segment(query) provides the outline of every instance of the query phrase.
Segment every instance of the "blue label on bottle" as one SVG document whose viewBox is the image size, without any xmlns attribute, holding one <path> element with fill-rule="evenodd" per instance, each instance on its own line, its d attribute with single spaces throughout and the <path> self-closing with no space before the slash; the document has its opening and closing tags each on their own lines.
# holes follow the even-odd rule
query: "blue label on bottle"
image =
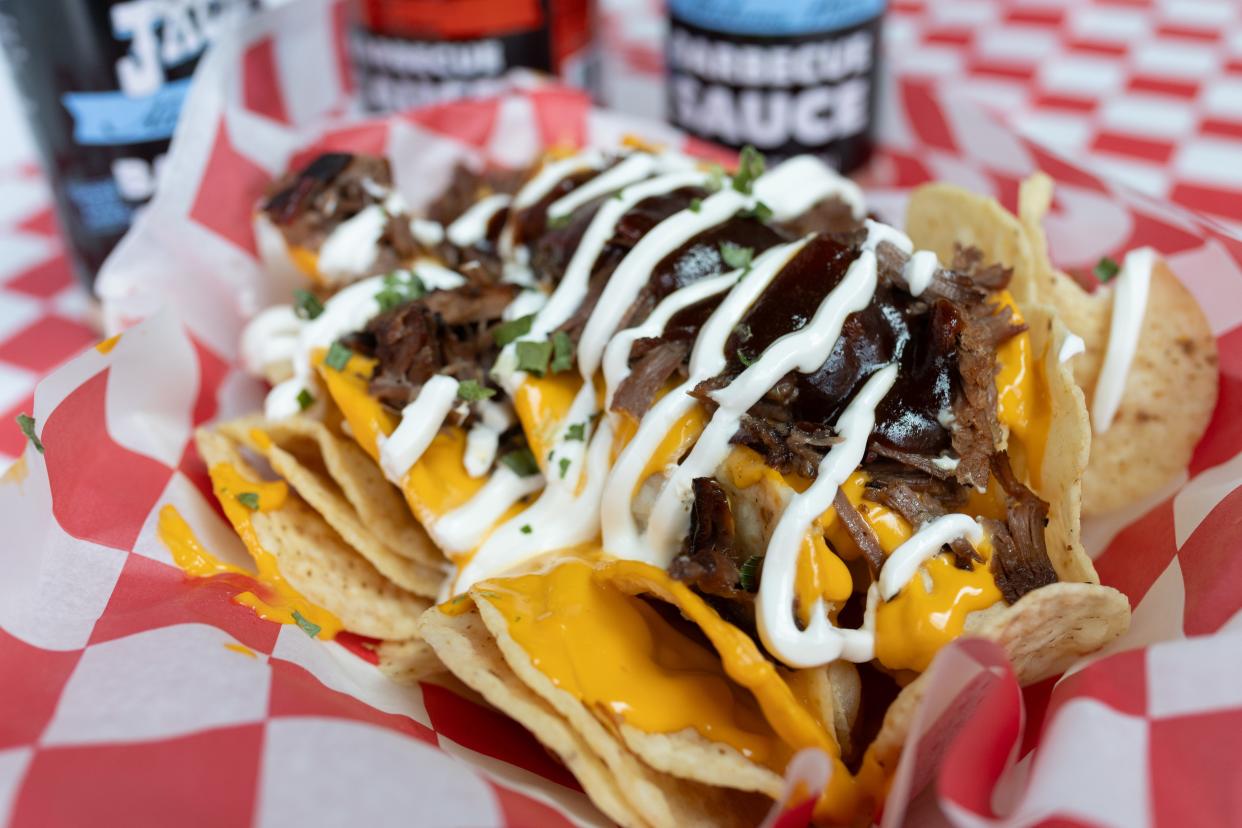
<svg viewBox="0 0 1242 828">
<path fill-rule="evenodd" d="M 166 83 L 153 93 L 145 96 L 132 97 L 121 91 L 87 92 L 74 92 L 62 94 L 61 100 L 72 116 L 74 123 L 74 140 L 81 145 L 102 146 L 133 144 L 171 138 L 191 78 L 184 78 Z"/>
<path fill-rule="evenodd" d="M 853 26 L 883 14 L 887 0 L 740 0 L 668 0 L 669 13 L 676 19 L 704 29 L 722 33 L 758 36 L 792 36 L 825 32 Z"/>
</svg>

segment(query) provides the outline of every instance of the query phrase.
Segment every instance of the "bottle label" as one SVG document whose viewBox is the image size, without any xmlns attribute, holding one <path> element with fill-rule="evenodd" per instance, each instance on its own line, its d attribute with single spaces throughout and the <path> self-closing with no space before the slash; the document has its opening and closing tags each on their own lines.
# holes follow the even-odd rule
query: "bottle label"
<svg viewBox="0 0 1242 828">
<path fill-rule="evenodd" d="M 855 19 L 859 8 L 877 14 L 838 28 L 790 34 L 791 23 L 769 9 L 769 19 L 756 30 L 782 32 L 777 35 L 717 31 L 697 25 L 709 16 L 701 7 L 693 15 L 695 23 L 677 15 L 677 6 L 694 4 L 672 3 L 667 58 L 669 105 L 675 125 L 698 137 L 736 147 L 752 144 L 765 153 L 780 157 L 806 152 L 819 154 L 843 169 L 854 168 L 867 156 L 874 113 L 882 3 L 853 3 Z M 840 4 L 827 3 L 836 16 L 799 20 L 800 25 L 846 20 Z M 731 21 L 730 28 L 740 28 L 741 15 Z M 701 4 L 714 13 L 722 4 Z"/>
</svg>

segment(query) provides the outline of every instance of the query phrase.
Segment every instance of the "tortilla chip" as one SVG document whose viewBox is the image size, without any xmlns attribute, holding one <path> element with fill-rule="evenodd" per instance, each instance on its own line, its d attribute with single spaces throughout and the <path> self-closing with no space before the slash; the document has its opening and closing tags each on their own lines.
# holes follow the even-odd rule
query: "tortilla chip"
<svg viewBox="0 0 1242 828">
<path fill-rule="evenodd" d="M 676 777 L 712 785 L 722 785 L 733 789 L 760 792 L 774 799 L 780 798 L 784 787 L 783 778 L 778 774 L 745 758 L 732 746 L 709 739 L 691 728 L 673 733 L 650 733 L 621 721 L 618 730 L 625 745 L 645 763 L 655 769 Z"/>
<path fill-rule="evenodd" d="M 559 713 L 518 679 L 503 658 L 498 647 L 483 624 L 476 606 L 463 614 L 449 615 L 433 607 L 422 616 L 419 627 L 420 633 L 448 668 L 489 703 L 522 725 L 561 760 L 577 779 L 594 804 L 608 817 L 623 826 L 642 826 L 647 824 L 628 803 L 622 791 L 622 782 Z"/>
<path fill-rule="evenodd" d="M 1125 506 L 1159 489 L 1185 468 L 1215 409 L 1218 390 L 1217 347 L 1203 311 L 1162 260 L 1154 268 L 1143 330 L 1115 421 L 1107 432 L 1095 435 L 1083 481 L 1082 511 L 1094 515 Z M 1052 200 L 1052 180 L 1039 172 L 1023 183 L 1019 196 L 1020 219 L 1009 214 L 995 201 L 947 184 L 926 185 L 913 193 L 907 215 L 907 231 L 917 246 L 934 250 L 944 259 L 951 257 L 954 243 L 980 247 L 987 261 L 1000 261 L 1015 267 L 1010 290 L 1025 312 L 1031 302 L 1053 306 L 1066 327 L 1084 340 L 1086 352 L 1070 360 L 1074 378 L 1090 402 L 1108 341 L 1112 306 L 1110 290 L 1087 293 L 1070 277 L 1050 264 L 1042 221 Z M 1015 232 L 1025 237 L 1025 244 L 1018 241 Z"/>
<path fill-rule="evenodd" d="M 613 730 L 608 727 L 577 698 L 556 686 L 549 677 L 532 664 L 530 656 L 510 635 L 503 615 L 484 598 L 476 594 L 475 601 L 480 615 L 510 667 L 520 680 L 555 709 L 604 762 L 610 772 L 619 782 L 627 800 L 641 818 L 654 825 L 701 826 L 754 825 L 761 820 L 772 802 L 768 797 L 727 788 L 678 778 L 654 769 L 639 759 Z"/>
<path fill-rule="evenodd" d="M 1019 683 L 1025 686 L 1061 673 L 1080 657 L 1095 651 L 1125 632 L 1129 625 L 1130 611 L 1128 599 L 1115 589 L 1093 584 L 1056 583 L 1030 592 L 1012 606 L 973 614 L 967 621 L 967 633 L 994 641 L 1002 647 L 1012 664 Z M 889 708 L 870 751 L 890 776 L 895 770 L 917 708 L 923 698 L 928 673 L 924 674 L 904 688 Z"/>
<path fill-rule="evenodd" d="M 402 641 L 382 641 L 376 649 L 379 670 L 392 680 L 401 684 L 413 685 L 431 676 L 441 673 L 446 669 L 427 642 L 416 637 Z"/>
<path fill-rule="evenodd" d="M 282 577 L 306 599 L 336 615 L 347 630 L 370 637 L 396 640 L 412 638 L 415 634 L 417 617 L 429 606 L 429 602 L 395 586 L 347 544 L 320 515 L 292 490 L 280 509 L 253 512 L 251 522 L 260 544 L 274 557 Z M 200 456 L 209 467 L 217 463 L 230 463 L 243 475 L 257 481 L 262 477 L 242 456 L 239 445 L 221 433 L 199 428 L 195 437 Z"/>
<path fill-rule="evenodd" d="M 1020 306 L 1037 299 L 1036 287 L 1040 270 L 1039 259 L 1022 224 L 996 200 L 947 183 L 931 183 L 917 188 L 912 194 L 907 207 L 905 230 L 918 249 L 933 250 L 942 262 L 953 262 L 957 247 L 975 247 L 982 251 L 985 263 L 1000 263 L 1014 270 L 1009 290 Z"/>
<path fill-rule="evenodd" d="M 446 573 L 439 567 L 430 567 L 401 554 L 383 542 L 362 519 L 329 472 L 320 442 L 301 435 L 306 429 L 245 418 L 217 426 L 220 430 L 266 456 L 274 471 L 297 491 L 345 541 L 365 558 L 384 576 L 401 588 L 428 598 L 436 596 Z M 286 438 L 281 442 L 259 445 L 252 436 L 255 430 L 271 435 L 275 431 Z"/>
</svg>

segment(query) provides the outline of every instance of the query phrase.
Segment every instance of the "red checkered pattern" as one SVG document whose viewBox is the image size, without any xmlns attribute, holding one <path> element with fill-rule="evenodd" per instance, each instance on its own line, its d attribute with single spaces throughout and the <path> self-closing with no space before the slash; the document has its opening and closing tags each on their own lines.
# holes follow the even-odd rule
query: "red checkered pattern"
<svg viewBox="0 0 1242 828">
<path fill-rule="evenodd" d="M 890 69 L 902 78 L 932 80 L 948 94 L 982 103 L 1015 131 L 1073 157 L 1081 163 L 1141 191 L 1242 227 L 1242 6 L 1234 0 L 1167 2 L 1160 0 L 893 0 L 886 23 L 886 56 Z M 605 94 L 608 103 L 651 117 L 663 116 L 663 4 L 649 0 L 604 0 Z"/>
<path fill-rule="evenodd" d="M 188 123 L 169 163 L 178 173 L 110 264 L 101 284 L 109 320 L 145 318 L 105 354 L 90 348 L 41 382 L 32 405 L 47 453 L 25 449 L 26 471 L 0 490 L 0 525 L 6 526 L 0 606 L 0 818 L 12 825 L 342 824 L 566 825 L 600 820 L 572 779 L 518 726 L 439 687 L 403 688 L 384 680 L 357 639 L 323 645 L 296 629 L 267 624 L 231 601 L 237 584 L 185 580 L 154 535 L 160 507 L 173 504 L 215 555 L 244 563 L 240 544 L 214 509 L 189 435 L 196 424 L 254 408 L 262 390 L 236 372 L 231 360 L 242 319 L 272 296 L 239 223 L 266 177 L 311 145 L 386 151 L 412 201 L 438 187 L 454 159 L 520 164 L 548 144 L 575 139 L 611 146 L 626 131 L 673 144 L 681 140 L 666 128 L 596 111 L 574 93 L 546 87 L 517 90 L 502 99 L 450 105 L 386 121 L 336 128 L 299 127 L 337 104 L 316 102 L 313 88 L 341 91 L 339 52 L 321 47 L 340 26 L 335 4 L 290 7 L 210 57 L 188 105 Z M 1040 166 L 1060 185 L 1048 229 L 1058 263 L 1075 270 L 1140 242 L 1158 247 L 1206 308 L 1222 353 L 1222 403 L 1185 479 L 1125 513 L 1085 527 L 1103 579 L 1131 596 L 1135 621 L 1128 635 L 1066 677 L 1020 691 L 995 646 L 963 641 L 938 657 L 883 819 L 885 824 L 1183 826 L 1242 822 L 1236 743 L 1242 734 L 1242 425 L 1242 243 L 1187 213 L 1112 185 L 988 120 L 968 101 L 939 96 L 934 83 L 905 78 L 887 94 L 882 151 L 868 183 L 877 210 L 898 218 L 908 188 L 931 178 L 953 179 L 1012 203 L 1021 176 Z M 792 826 L 807 813 L 792 801 L 779 825 Z"/>
<path fill-rule="evenodd" d="M 60 243 L 46 187 L 36 166 L 18 163 L 0 172 L 0 250 L 4 250 L 0 262 L 0 467 L 6 467 L 21 450 L 25 439 L 13 424 L 18 413 L 31 411 L 36 381 L 99 337 L 90 324 L 91 308 L 77 285 Z"/>
</svg>

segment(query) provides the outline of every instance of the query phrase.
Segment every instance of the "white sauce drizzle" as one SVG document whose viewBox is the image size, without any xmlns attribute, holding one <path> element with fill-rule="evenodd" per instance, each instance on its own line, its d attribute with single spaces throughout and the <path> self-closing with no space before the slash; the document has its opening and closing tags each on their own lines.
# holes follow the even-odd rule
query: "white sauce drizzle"
<svg viewBox="0 0 1242 828">
<path fill-rule="evenodd" d="M 830 507 L 839 488 L 860 464 L 875 420 L 875 409 L 897 380 L 897 367 L 890 364 L 872 374 L 838 419 L 835 427 L 842 440 L 833 446 L 821 461 L 815 482 L 806 490 L 792 498 L 781 515 L 769 541 L 764 560 L 764 570 L 756 602 L 756 620 L 764 645 L 788 665 L 801 668 L 818 666 L 842 657 L 854 662 L 869 661 L 874 655 L 874 635 L 867 629 L 852 630 L 836 628 L 827 617 L 823 599 L 816 600 L 807 629 L 798 630 L 792 609 L 795 601 L 797 562 L 806 533 L 816 519 Z"/>
<path fill-rule="evenodd" d="M 327 280 L 334 283 L 348 280 L 368 270 L 374 265 L 378 252 L 378 244 L 388 220 L 388 214 L 381 205 L 372 204 L 337 226 L 321 244 L 317 261 L 317 271 Z"/>
<path fill-rule="evenodd" d="M 1068 333 L 1064 340 L 1058 353 L 1058 359 L 1060 363 L 1066 363 L 1075 356 L 1085 352 L 1085 343 L 1083 339 L 1077 335 L 1072 333 Z"/>
<path fill-rule="evenodd" d="M 411 232 L 417 242 L 425 247 L 434 247 L 442 242 L 445 236 L 445 228 L 439 223 L 431 220 L 420 218 L 413 218 L 410 223 Z"/>
<path fill-rule="evenodd" d="M 457 401 L 458 381 L 446 376 L 434 376 L 424 384 L 415 400 L 403 407 L 400 424 L 388 437 L 378 436 L 378 442 L 381 467 L 388 479 L 398 486 L 406 474 L 427 449 Z"/>
<path fill-rule="evenodd" d="M 467 283 L 466 278 L 460 274 L 431 259 L 422 258 L 415 261 L 411 267 L 411 272 L 418 276 L 428 291 L 454 289 Z"/>
<path fill-rule="evenodd" d="M 668 153 L 657 155 L 644 152 L 636 152 L 549 205 L 547 213 L 549 219 L 553 220 L 568 216 L 579 207 L 595 199 L 624 188 L 656 173 L 692 170 L 695 165 L 692 159 L 676 153 Z"/>
<path fill-rule="evenodd" d="M 479 492 L 464 504 L 442 516 L 427 528 L 429 533 L 440 547 L 449 552 L 459 554 L 475 548 L 492 530 L 496 523 L 513 504 L 522 498 L 543 488 L 545 482 L 543 476 L 538 474 L 522 477 L 503 465 L 498 467 Z"/>
<path fill-rule="evenodd" d="M 609 408 L 616 389 L 630 375 L 629 356 L 633 345 L 638 339 L 660 336 L 668 322 L 676 313 L 703 300 L 729 290 L 737 284 L 739 271 L 732 271 L 716 277 L 701 280 L 681 288 L 664 298 L 646 320 L 638 326 L 621 331 L 611 339 L 605 350 L 602 365 L 606 389 L 605 408 Z"/>
<path fill-rule="evenodd" d="M 303 322 L 296 316 L 292 307 L 287 305 L 279 305 L 267 308 L 252 318 L 243 331 L 240 347 L 243 364 L 248 371 L 254 375 L 263 376 L 274 366 L 288 365 L 290 369 L 298 351 L 298 337 Z"/>
<path fill-rule="evenodd" d="M 500 435 L 513 425 L 513 418 L 506 407 L 485 398 L 476 404 L 477 421 L 468 432 L 464 461 L 464 465 L 469 475 L 476 478 L 484 476 L 490 469 L 494 462 L 498 448 Z"/>
<path fill-rule="evenodd" d="M 843 323 L 849 314 L 867 308 L 877 286 L 877 263 L 873 247 L 865 247 L 849 267 L 840 283 L 822 301 L 810 321 L 801 329 L 781 337 L 774 342 L 730 384 L 711 395 L 719 406 L 689 455 L 670 477 L 652 509 L 646 540 L 658 562 L 668 566 L 688 528 L 693 478 L 712 474 L 731 449 L 730 440 L 737 431 L 742 415 L 749 409 L 786 374 L 793 370 L 808 373 L 820 367 L 828 357 L 840 334 Z"/>
<path fill-rule="evenodd" d="M 1091 411 L 1094 428 L 1097 433 L 1104 433 L 1109 429 L 1120 405 L 1132 361 L 1137 348 L 1147 304 L 1152 270 L 1156 254 L 1152 248 L 1145 247 L 1130 251 L 1126 256 L 1121 271 L 1113 283 L 1113 303 L 1108 344 L 1093 396 Z"/>
<path fill-rule="evenodd" d="M 966 514 L 954 513 L 941 516 L 930 521 L 894 550 L 883 565 L 878 581 L 881 598 L 886 601 L 892 600 L 913 578 L 922 564 L 939 553 L 944 545 L 959 538 L 965 538 L 976 546 L 983 540 L 984 532 L 975 519 Z"/>
<path fill-rule="evenodd" d="M 604 487 L 604 501 L 610 505 L 600 514 L 604 547 L 611 555 L 658 564 L 662 558 L 637 527 L 630 505 L 636 487 L 642 482 L 640 476 L 669 430 L 698 403 L 687 393 L 700 382 L 723 371 L 727 363 L 724 346 L 729 336 L 747 310 L 786 264 L 804 248 L 803 240 L 769 249 L 752 263 L 752 269 L 745 274 L 703 325 L 692 351 L 687 381 L 658 400 L 641 420 L 636 433 L 615 461 Z M 734 272 L 725 276 L 735 279 Z"/>
<path fill-rule="evenodd" d="M 903 277 L 907 284 L 911 294 L 917 297 L 921 295 L 931 283 L 939 264 L 937 256 L 934 252 L 926 250 L 920 250 L 913 253 L 907 261 L 903 270 Z"/>
<path fill-rule="evenodd" d="M 855 182 L 845 178 L 814 156 L 804 155 L 791 158 L 755 180 L 753 190 L 755 198 L 765 203 L 772 211 L 775 221 L 785 221 L 801 215 L 820 202 L 832 197 L 838 198 L 848 205 L 855 219 L 861 219 L 865 211 L 862 191 Z"/>
<path fill-rule="evenodd" d="M 494 194 L 476 202 L 449 225 L 446 232 L 447 240 L 458 247 L 469 248 L 485 240 L 489 223 L 498 212 L 510 204 L 511 198 L 508 194 Z"/>
</svg>

